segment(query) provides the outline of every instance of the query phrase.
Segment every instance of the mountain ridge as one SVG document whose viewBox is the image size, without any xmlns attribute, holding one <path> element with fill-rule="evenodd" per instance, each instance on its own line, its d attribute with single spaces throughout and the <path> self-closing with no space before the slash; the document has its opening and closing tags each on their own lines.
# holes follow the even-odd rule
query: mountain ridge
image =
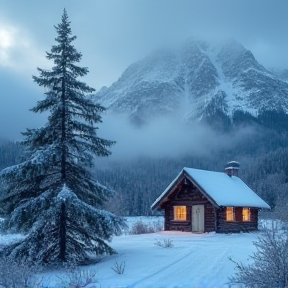
<svg viewBox="0 0 288 288">
<path fill-rule="evenodd" d="M 269 71 L 259 64 L 251 52 L 242 45 L 234 40 L 227 41 L 223 44 L 213 44 L 203 41 L 189 39 L 179 50 L 163 49 L 152 53 L 143 59 L 131 64 L 122 74 L 119 79 L 109 87 L 103 88 L 96 94 L 97 101 L 114 113 L 127 113 L 132 120 L 140 122 L 149 122 L 149 118 L 161 115 L 169 115 L 181 111 L 183 121 L 200 120 L 218 111 L 230 117 L 238 110 L 257 116 L 261 111 L 278 110 L 288 113 L 288 104 L 285 100 L 285 95 L 288 95 L 288 83 L 275 73 Z"/>
</svg>

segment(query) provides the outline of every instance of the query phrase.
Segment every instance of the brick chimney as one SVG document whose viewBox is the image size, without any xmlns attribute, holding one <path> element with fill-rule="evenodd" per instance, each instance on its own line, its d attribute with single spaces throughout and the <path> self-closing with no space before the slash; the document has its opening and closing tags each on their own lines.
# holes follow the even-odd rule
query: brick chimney
<svg viewBox="0 0 288 288">
<path fill-rule="evenodd" d="M 231 177 L 232 176 L 238 176 L 239 166 L 240 168 L 240 163 L 236 161 L 232 161 L 228 162 L 225 166 L 225 171 L 227 175 Z"/>
</svg>

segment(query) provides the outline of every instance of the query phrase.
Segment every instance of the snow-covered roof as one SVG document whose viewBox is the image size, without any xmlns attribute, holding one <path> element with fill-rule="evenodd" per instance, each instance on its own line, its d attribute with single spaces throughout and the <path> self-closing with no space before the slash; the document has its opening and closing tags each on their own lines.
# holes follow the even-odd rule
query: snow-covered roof
<svg viewBox="0 0 288 288">
<path fill-rule="evenodd" d="M 250 207 L 259 208 L 270 209 L 270 206 L 263 200 L 240 179 L 236 176 L 229 176 L 223 172 L 218 172 L 203 170 L 196 169 L 184 167 L 182 171 L 178 175 L 164 191 L 156 200 L 151 207 L 153 209 L 158 208 L 162 200 L 172 192 L 173 188 L 178 182 L 185 175 L 209 198 L 218 206 L 222 206 L 243 207 Z"/>
</svg>

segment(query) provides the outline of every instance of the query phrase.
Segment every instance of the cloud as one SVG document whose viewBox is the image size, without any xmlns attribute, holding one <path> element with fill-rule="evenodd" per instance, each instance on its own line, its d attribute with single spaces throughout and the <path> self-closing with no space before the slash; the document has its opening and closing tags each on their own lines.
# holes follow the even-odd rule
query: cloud
<svg viewBox="0 0 288 288">
<path fill-rule="evenodd" d="M 235 134 L 223 134 L 214 130 L 202 124 L 194 123 L 186 124 L 182 122 L 180 118 L 170 117 L 162 117 L 149 119 L 149 124 L 139 127 L 134 126 L 129 121 L 127 115 L 123 114 L 114 114 L 111 112 L 103 116 L 103 123 L 99 125 L 99 137 L 116 141 L 116 145 L 112 147 L 110 160 L 130 160 L 142 156 L 157 158 L 168 157 L 168 158 L 179 157 L 187 155 L 203 155 L 208 156 L 216 150 L 218 151 L 225 148 L 230 148 L 240 141 L 244 141 L 250 138 L 256 132 L 254 128 L 248 127 L 239 128 Z"/>
<path fill-rule="evenodd" d="M 43 94 L 40 89 L 32 82 L 32 78 L 30 75 L 30 81 L 28 81 L 19 74 L 15 74 L 10 70 L 0 68 L 0 79 L 1 83 L 0 96 L 0 138 L 4 138 L 14 140 L 22 140 L 21 132 L 24 132 L 28 128 L 37 128 L 44 124 L 45 115 L 37 115 L 28 110 L 35 106 L 36 102 Z"/>
<path fill-rule="evenodd" d="M 11 70 L 14 72 L 24 74 L 26 75 L 37 72 L 36 71 L 37 66 L 41 65 L 50 66 L 45 58 L 45 52 L 40 50 L 37 46 L 28 32 L 23 28 L 18 27 L 14 25 L 0 22 L 0 67 Z"/>
<path fill-rule="evenodd" d="M 70 19 L 73 34 L 78 36 L 74 46 L 83 54 L 83 65 L 88 67 L 91 72 L 87 77 L 89 85 L 98 89 L 102 87 L 111 85 L 131 63 L 143 58 L 153 50 L 167 43 L 182 43 L 189 37 L 216 39 L 230 37 L 242 43 L 246 48 L 251 49 L 257 60 L 265 66 L 288 67 L 288 57 L 285 57 L 288 49 L 288 39 L 285 35 L 285 28 L 288 24 L 288 18 L 286 14 L 288 10 L 288 0 L 279 0 L 276 5 L 274 0 L 221 0 L 217 1 L 205 0 L 156 0 L 88 1 L 84 6 L 80 0 L 61 0 L 44 6 L 41 1 L 31 0 L 14 0 L 1 3 L 0 19 L 6 19 L 6 23 L 12 23 L 17 27 L 25 27 L 30 34 L 29 39 L 30 49 L 37 50 L 32 53 L 44 58 L 46 51 L 50 49 L 56 35 L 53 25 L 60 22 L 63 9 L 66 8 Z M 34 67 L 45 67 L 41 61 L 32 59 Z"/>
</svg>

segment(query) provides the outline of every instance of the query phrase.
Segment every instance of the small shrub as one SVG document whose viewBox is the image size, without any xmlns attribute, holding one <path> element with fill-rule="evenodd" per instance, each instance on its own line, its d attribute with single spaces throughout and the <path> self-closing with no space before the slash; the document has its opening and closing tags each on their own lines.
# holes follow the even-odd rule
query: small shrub
<svg viewBox="0 0 288 288">
<path fill-rule="evenodd" d="M 153 233 L 163 230 L 163 226 L 161 222 L 160 224 L 160 221 L 156 222 L 148 223 L 147 224 L 140 220 L 132 224 L 132 225 L 130 229 L 129 234 L 134 235 L 144 234 Z"/>
<path fill-rule="evenodd" d="M 72 271 L 68 271 L 66 275 L 67 280 L 63 280 L 63 278 L 59 278 L 62 282 L 63 288 L 96 288 L 96 284 L 99 282 L 95 279 L 97 272 L 97 270 L 83 270 L 78 268 L 74 268 L 70 270 Z"/>
<path fill-rule="evenodd" d="M 153 227 L 150 226 L 146 224 L 142 221 L 138 220 L 140 221 L 135 222 L 132 226 L 129 232 L 129 234 L 135 235 L 142 234 L 152 233 L 154 232 Z"/>
<path fill-rule="evenodd" d="M 165 239 L 161 240 L 163 241 L 156 239 L 156 242 L 154 243 L 157 247 L 158 246 L 165 248 L 170 248 L 174 246 L 173 242 L 174 241 L 169 238 Z"/>
<path fill-rule="evenodd" d="M 110 268 L 118 274 L 123 274 L 125 270 L 125 261 L 122 261 L 120 264 L 117 262 L 114 263 L 114 267 L 112 267 Z"/>
<path fill-rule="evenodd" d="M 3 257 L 0 261 L 0 287 L 11 288 L 35 288 L 40 287 L 41 280 L 36 280 L 35 274 L 40 271 L 39 267 L 35 266 L 29 266 L 24 263 L 19 263 L 10 259 L 11 258 Z"/>
<path fill-rule="evenodd" d="M 163 231 L 164 227 L 163 228 L 164 224 L 163 221 L 162 221 L 158 219 L 157 221 L 153 221 L 151 225 L 153 226 L 154 230 L 154 232 Z"/>
<path fill-rule="evenodd" d="M 237 262 L 230 258 L 230 259 L 236 266 L 237 271 L 235 276 L 230 279 L 231 283 L 240 283 L 245 285 L 245 287 L 262 288 L 284 288 L 288 287 L 288 240 L 287 231 L 283 230 L 278 230 L 271 226 L 273 228 L 265 230 L 262 236 L 258 238 L 258 241 L 254 242 L 257 251 L 250 257 L 253 261 L 253 263 L 249 265 L 245 265 Z"/>
</svg>

